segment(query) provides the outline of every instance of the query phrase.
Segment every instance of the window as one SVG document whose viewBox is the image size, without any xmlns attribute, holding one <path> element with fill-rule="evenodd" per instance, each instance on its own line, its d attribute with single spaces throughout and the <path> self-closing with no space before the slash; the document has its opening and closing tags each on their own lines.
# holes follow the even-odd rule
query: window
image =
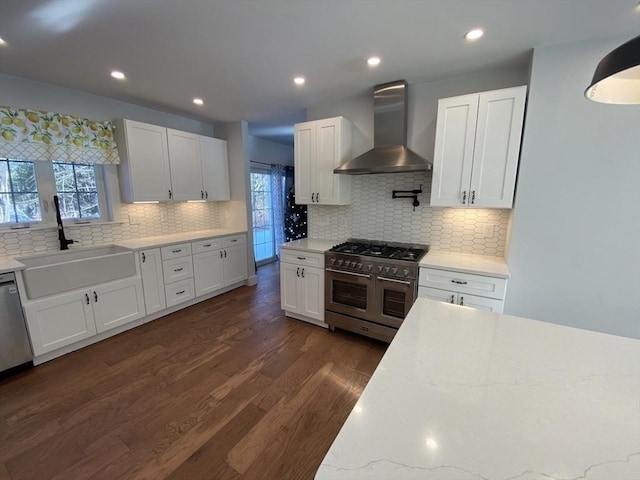
<svg viewBox="0 0 640 480">
<path fill-rule="evenodd" d="M 262 262 L 267 261 L 275 257 L 275 245 L 271 196 L 271 185 L 270 174 L 266 172 L 252 171 L 250 175 L 251 183 L 251 195 L 253 215 L 253 223 L 254 251 L 256 262 Z"/>
<path fill-rule="evenodd" d="M 91 219 L 100 218 L 101 214 L 100 209 L 100 200 L 97 186 L 96 175 L 96 171 L 93 165 L 64 163 L 53 163 L 54 174 L 56 189 L 59 198 L 61 214 L 62 219 Z"/>
<path fill-rule="evenodd" d="M 41 221 L 42 217 L 35 171 L 34 162 L 0 159 L 0 223 L 25 223 Z"/>
</svg>

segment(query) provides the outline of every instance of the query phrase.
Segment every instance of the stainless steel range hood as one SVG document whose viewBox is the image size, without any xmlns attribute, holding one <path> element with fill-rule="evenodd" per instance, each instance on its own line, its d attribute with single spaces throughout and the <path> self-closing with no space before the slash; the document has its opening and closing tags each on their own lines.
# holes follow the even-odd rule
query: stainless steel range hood
<svg viewBox="0 0 640 480">
<path fill-rule="evenodd" d="M 431 163 L 414 152 L 407 147 L 407 82 L 402 80 L 380 85 L 374 86 L 374 148 L 359 156 L 345 162 L 333 171 L 337 174 L 365 174 L 409 172 L 430 170 L 432 167 Z"/>
</svg>

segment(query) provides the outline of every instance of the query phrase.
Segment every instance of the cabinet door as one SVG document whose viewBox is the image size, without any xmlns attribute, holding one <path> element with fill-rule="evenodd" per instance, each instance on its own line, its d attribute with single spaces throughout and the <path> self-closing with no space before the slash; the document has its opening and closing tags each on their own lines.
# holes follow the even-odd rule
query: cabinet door
<svg viewBox="0 0 640 480">
<path fill-rule="evenodd" d="M 431 206 L 440 206 L 461 207 L 468 204 L 470 189 L 476 125 L 478 110 L 478 94 L 439 99 L 438 106 L 431 199 Z"/>
<path fill-rule="evenodd" d="M 426 298 L 438 301 L 455 304 L 458 300 L 457 293 L 452 291 L 440 290 L 427 287 L 420 286 L 418 289 L 418 296 L 422 298 Z"/>
<path fill-rule="evenodd" d="M 458 294 L 457 304 L 473 308 L 486 310 L 498 313 L 503 313 L 504 300 L 500 300 L 477 296 L 461 293 Z"/>
<path fill-rule="evenodd" d="M 211 201 L 223 201 L 230 200 L 230 192 L 228 164 L 227 142 L 223 140 L 208 137 L 200 136 L 200 154 L 202 166 L 202 178 L 205 195 L 205 199 Z"/>
<path fill-rule="evenodd" d="M 512 206 L 520 147 L 526 92 L 526 86 L 480 93 L 477 126 L 473 161 L 470 206 L 490 208 L 511 208 Z"/>
<path fill-rule="evenodd" d="M 166 309 L 166 302 L 160 249 L 156 248 L 139 252 L 145 306 L 147 315 Z"/>
<path fill-rule="evenodd" d="M 200 143 L 198 135 L 180 131 L 169 129 L 167 130 L 168 140 L 169 162 L 170 166 L 173 200 L 179 201 L 204 199 L 204 195 L 201 164 L 200 157 Z"/>
<path fill-rule="evenodd" d="M 34 353 L 37 356 L 93 336 L 97 333 L 89 293 L 83 290 L 60 295 L 24 305 L 24 309 Z"/>
<path fill-rule="evenodd" d="M 311 197 L 313 192 L 315 198 L 316 186 L 316 127 L 315 122 L 305 122 L 294 125 L 294 149 L 295 169 L 294 173 L 295 177 L 295 195 L 297 204 L 309 204 L 313 203 Z"/>
<path fill-rule="evenodd" d="M 341 126 L 338 118 L 316 121 L 317 131 L 316 184 L 316 202 L 323 204 L 337 204 L 339 201 L 339 194 L 338 187 L 339 176 L 333 173 L 333 169 L 340 164 Z"/>
<path fill-rule="evenodd" d="M 124 124 L 126 140 L 126 158 L 121 167 L 121 180 L 123 184 L 123 196 L 126 201 L 164 201 L 169 200 L 169 193 L 171 186 L 167 138 L 167 132 L 166 128 L 153 125 L 125 120 Z"/>
<path fill-rule="evenodd" d="M 93 308 L 97 332 L 101 333 L 108 330 L 133 321 L 142 317 L 145 315 L 141 279 L 138 277 L 133 277 L 102 285 L 91 289 L 90 294 L 91 300 L 93 304 Z"/>
<path fill-rule="evenodd" d="M 205 295 L 215 291 L 223 287 L 223 250 L 216 250 L 198 254 L 193 256 L 195 287 L 195 297 Z"/>
<path fill-rule="evenodd" d="M 246 245 L 243 244 L 231 247 L 225 247 L 223 257 L 224 263 L 224 286 L 233 284 L 241 281 L 247 279 L 248 275 L 247 264 L 247 254 Z"/>
<path fill-rule="evenodd" d="M 281 263 L 280 272 L 281 309 L 293 313 L 301 313 L 301 295 L 300 291 L 301 285 L 299 274 L 301 267 L 295 264 Z"/>
<path fill-rule="evenodd" d="M 324 270 L 319 268 L 301 267 L 301 292 L 300 313 L 306 316 L 317 320 L 324 321 Z"/>
</svg>

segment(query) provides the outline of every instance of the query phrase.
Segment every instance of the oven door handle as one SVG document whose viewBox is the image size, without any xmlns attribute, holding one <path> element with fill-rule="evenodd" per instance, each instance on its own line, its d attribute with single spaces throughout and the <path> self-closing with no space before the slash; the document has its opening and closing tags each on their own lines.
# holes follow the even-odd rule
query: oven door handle
<svg viewBox="0 0 640 480">
<path fill-rule="evenodd" d="M 337 273 L 361 277 L 370 279 L 372 275 L 356 273 L 352 272 L 336 270 L 331 268 L 326 268 L 326 271 Z"/>
<path fill-rule="evenodd" d="M 377 279 L 380 281 L 385 281 L 403 284 L 407 285 L 411 285 L 412 283 L 413 282 L 388 278 L 386 277 L 382 277 L 378 276 Z"/>
</svg>

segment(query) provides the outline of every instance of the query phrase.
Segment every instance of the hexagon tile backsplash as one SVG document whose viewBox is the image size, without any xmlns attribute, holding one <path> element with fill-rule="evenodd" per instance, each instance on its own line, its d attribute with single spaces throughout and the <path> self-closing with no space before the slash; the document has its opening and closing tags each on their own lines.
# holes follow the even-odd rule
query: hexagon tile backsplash
<svg viewBox="0 0 640 480">
<path fill-rule="evenodd" d="M 465 209 L 433 207 L 429 205 L 432 173 L 415 173 L 360 175 L 352 177 L 352 205 L 342 206 L 309 205 L 308 211 L 309 237 L 325 239 L 358 238 L 400 242 L 427 244 L 438 250 L 504 257 L 510 210 L 498 209 Z M 412 199 L 392 199 L 392 190 L 416 190 L 422 184 L 423 193 L 418 195 L 420 205 L 413 212 Z M 485 229 L 494 231 L 492 237 L 485 236 Z"/>
<path fill-rule="evenodd" d="M 65 236 L 77 242 L 80 247 L 115 242 L 120 240 L 216 228 L 220 227 L 218 206 L 214 203 L 191 203 L 185 202 L 172 204 L 168 203 L 154 204 L 123 204 L 121 212 L 124 223 L 117 223 L 75 226 L 65 226 Z M 55 250 L 59 248 L 56 228 L 49 229 L 19 230 L 0 233 L 0 255 L 14 255 L 51 250 Z"/>
</svg>

